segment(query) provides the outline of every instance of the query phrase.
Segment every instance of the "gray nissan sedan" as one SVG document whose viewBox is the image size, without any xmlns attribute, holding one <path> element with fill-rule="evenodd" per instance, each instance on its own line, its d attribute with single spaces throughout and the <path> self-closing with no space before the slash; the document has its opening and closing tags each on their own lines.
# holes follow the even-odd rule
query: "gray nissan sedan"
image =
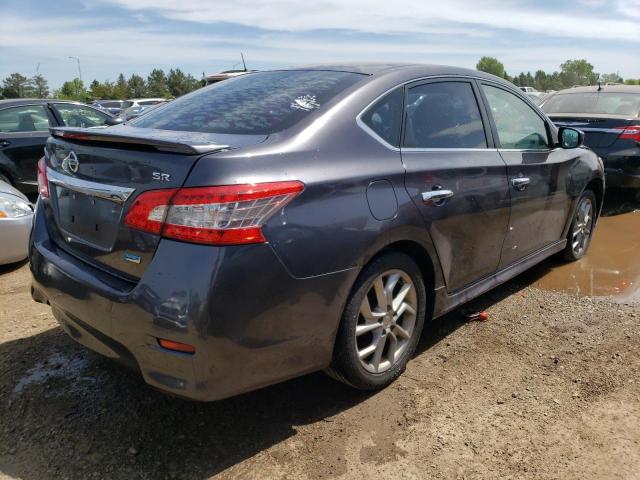
<svg viewBox="0 0 640 480">
<path fill-rule="evenodd" d="M 441 65 L 326 65 L 246 74 L 196 91 L 129 123 L 100 130 L 53 128 L 38 169 L 40 194 L 30 246 L 33 299 L 49 304 L 65 332 L 88 348 L 136 367 L 149 384 L 171 394 L 199 400 L 220 399 L 321 369 L 357 389 L 379 389 L 398 378 L 413 354 L 425 323 L 502 283 L 553 254 L 575 261 L 585 255 L 601 208 L 604 191 L 603 164 L 593 152 L 582 146 L 583 132 L 570 128 L 558 128 L 515 86 L 491 75 Z"/>
</svg>

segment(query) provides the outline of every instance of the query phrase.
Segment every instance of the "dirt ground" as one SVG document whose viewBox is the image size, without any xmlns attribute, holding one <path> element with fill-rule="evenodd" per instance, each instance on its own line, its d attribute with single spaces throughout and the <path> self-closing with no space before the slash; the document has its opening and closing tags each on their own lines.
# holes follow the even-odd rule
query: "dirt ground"
<svg viewBox="0 0 640 480">
<path fill-rule="evenodd" d="M 30 301 L 28 265 L 0 266 L 0 479 L 209 479 L 423 478 L 446 479 L 640 479 L 640 304 L 634 303 L 637 295 L 611 297 L 580 297 L 570 288 L 559 288 L 557 278 L 548 291 L 544 279 L 551 275 L 575 278 L 553 259 L 534 270 L 485 295 L 465 307 L 429 325 L 417 353 L 404 375 L 386 390 L 372 394 L 358 393 L 318 373 L 218 403 L 198 404 L 169 397 L 148 388 L 137 375 L 74 344 L 57 326 L 48 307 Z M 626 278 L 610 274 L 624 291 L 637 288 L 635 273 L 621 270 Z M 486 309 L 490 315 L 486 322 L 466 321 L 465 312 Z M 639 226 L 640 214 L 626 207 L 620 213 Z M 602 222 L 598 229 L 613 228 Z"/>
</svg>

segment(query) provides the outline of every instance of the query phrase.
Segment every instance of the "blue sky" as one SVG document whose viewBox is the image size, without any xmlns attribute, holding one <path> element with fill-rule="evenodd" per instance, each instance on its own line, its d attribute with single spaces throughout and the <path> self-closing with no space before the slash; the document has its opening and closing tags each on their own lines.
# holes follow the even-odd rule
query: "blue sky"
<svg viewBox="0 0 640 480">
<path fill-rule="evenodd" d="M 83 81 L 115 79 L 119 73 L 147 75 L 154 66 L 166 69 L 177 67 L 196 76 L 238 66 L 240 51 L 244 52 L 249 67 L 260 69 L 320 62 L 369 61 L 409 61 L 473 67 L 484 54 L 501 59 L 510 74 L 539 69 L 554 71 L 565 59 L 586 58 L 602 73 L 617 72 L 625 78 L 640 78 L 640 0 L 509 1 L 485 0 L 349 0 L 110 0 L 0 0 L 0 79 L 15 71 L 31 76 L 39 69 L 54 89 L 78 74 L 76 63 L 68 56 L 80 56 Z"/>
</svg>

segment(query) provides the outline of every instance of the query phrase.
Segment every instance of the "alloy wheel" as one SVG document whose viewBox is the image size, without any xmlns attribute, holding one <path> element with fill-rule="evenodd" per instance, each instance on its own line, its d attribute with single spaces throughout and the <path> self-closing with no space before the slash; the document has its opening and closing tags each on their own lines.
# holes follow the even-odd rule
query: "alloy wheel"
<svg viewBox="0 0 640 480">
<path fill-rule="evenodd" d="M 590 198 L 583 198 L 577 208 L 576 217 L 572 234 L 572 245 L 573 253 L 578 257 L 584 253 L 588 245 L 593 225 L 593 204 Z"/>
<path fill-rule="evenodd" d="M 381 373 L 389 369 L 401 359 L 415 330 L 417 310 L 417 297 L 415 285 L 408 274 L 400 269 L 387 270 L 376 278 L 361 302 L 355 335 L 356 348 L 361 365 L 369 372 L 376 373 Z"/>
</svg>

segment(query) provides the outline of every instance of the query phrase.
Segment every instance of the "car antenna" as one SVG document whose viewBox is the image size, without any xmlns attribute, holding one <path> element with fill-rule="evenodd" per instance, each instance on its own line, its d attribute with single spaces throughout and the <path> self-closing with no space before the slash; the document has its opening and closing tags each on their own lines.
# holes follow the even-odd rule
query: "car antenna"
<svg viewBox="0 0 640 480">
<path fill-rule="evenodd" d="M 247 69 L 243 53 L 241 51 L 241 57 L 243 65 L 244 71 L 247 72 Z"/>
</svg>

